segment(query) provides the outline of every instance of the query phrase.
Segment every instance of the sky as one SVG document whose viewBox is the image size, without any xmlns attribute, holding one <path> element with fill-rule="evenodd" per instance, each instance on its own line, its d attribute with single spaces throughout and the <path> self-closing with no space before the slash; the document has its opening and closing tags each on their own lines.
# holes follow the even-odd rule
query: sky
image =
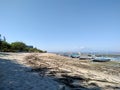
<svg viewBox="0 0 120 90">
<path fill-rule="evenodd" d="M 120 0 L 0 0 L 0 34 L 1 34 L 6 37 L 6 38 L 9 43 L 17 41 L 21 41 L 26 43 L 28 45 L 33 45 L 33 46 L 43 50 L 52 51 L 76 51 L 93 50 L 116 51 L 120 51 Z"/>
</svg>

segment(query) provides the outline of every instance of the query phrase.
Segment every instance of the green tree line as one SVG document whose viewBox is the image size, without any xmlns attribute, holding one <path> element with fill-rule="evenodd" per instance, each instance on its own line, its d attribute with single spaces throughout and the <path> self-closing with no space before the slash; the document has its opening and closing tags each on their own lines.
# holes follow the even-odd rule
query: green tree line
<svg viewBox="0 0 120 90">
<path fill-rule="evenodd" d="M 47 52 L 36 48 L 35 48 L 27 46 L 24 42 L 18 42 L 20 41 L 16 42 L 10 43 L 7 42 L 5 37 L 4 36 L 2 40 L 2 37 L 0 33 L 0 51 L 3 52 L 42 52 L 40 53 Z"/>
</svg>

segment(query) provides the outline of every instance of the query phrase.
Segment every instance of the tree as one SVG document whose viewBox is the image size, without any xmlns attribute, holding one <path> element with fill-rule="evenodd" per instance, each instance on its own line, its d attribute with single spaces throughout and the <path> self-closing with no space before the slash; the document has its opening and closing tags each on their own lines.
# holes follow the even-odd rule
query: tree
<svg viewBox="0 0 120 90">
<path fill-rule="evenodd" d="M 11 50 L 11 45 L 8 43 L 4 41 L 2 41 L 1 48 L 2 48 L 1 51 L 4 52 L 10 52 Z"/>
<path fill-rule="evenodd" d="M 2 40 L 2 36 L 0 33 L 0 52 L 40 52 L 41 53 L 46 52 L 48 51 L 43 51 L 39 49 L 35 48 L 32 47 L 34 46 L 27 46 L 25 43 L 21 42 L 15 42 L 11 43 L 11 44 L 7 42 L 5 37 L 4 35 Z"/>
<path fill-rule="evenodd" d="M 2 48 L 1 46 L 2 44 L 1 34 L 0 35 L 0 52 Z"/>
<path fill-rule="evenodd" d="M 28 48 L 28 52 L 38 52 L 42 53 L 45 52 L 41 50 L 36 48 Z"/>
<path fill-rule="evenodd" d="M 6 41 L 6 37 L 4 36 L 3 36 L 3 41 L 7 42 Z"/>
<path fill-rule="evenodd" d="M 11 47 L 12 51 L 17 52 L 24 52 L 26 50 L 26 46 L 27 47 L 25 43 L 21 42 L 13 42 L 12 44 L 11 42 Z"/>
</svg>

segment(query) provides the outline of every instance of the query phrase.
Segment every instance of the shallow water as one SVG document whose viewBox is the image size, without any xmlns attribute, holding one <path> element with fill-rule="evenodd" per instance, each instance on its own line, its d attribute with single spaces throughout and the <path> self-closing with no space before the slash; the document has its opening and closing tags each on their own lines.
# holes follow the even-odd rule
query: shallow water
<svg viewBox="0 0 120 90">
<path fill-rule="evenodd" d="M 112 57 L 111 60 L 116 61 L 120 61 L 120 57 Z"/>
</svg>

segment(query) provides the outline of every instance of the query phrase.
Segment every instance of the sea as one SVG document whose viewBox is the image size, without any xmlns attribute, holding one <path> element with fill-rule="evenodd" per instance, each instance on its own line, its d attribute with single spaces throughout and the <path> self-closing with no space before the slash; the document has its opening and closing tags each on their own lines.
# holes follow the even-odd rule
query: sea
<svg viewBox="0 0 120 90">
<path fill-rule="evenodd" d="M 111 57 L 109 58 L 113 61 L 119 61 L 120 63 L 120 57 Z"/>
<path fill-rule="evenodd" d="M 99 56 L 111 59 L 111 61 L 116 61 L 120 62 L 120 55 L 112 54 L 106 54 L 100 53 L 102 54 L 98 53 L 100 54 L 97 53 L 93 55 L 95 55 L 101 57 Z M 60 53 L 62 52 L 56 54 L 58 54 L 64 56 L 70 57 L 71 55 L 76 53 L 77 54 L 79 53 L 73 52 L 74 53 L 64 52 Z M 94 54 L 87 53 L 81 53 L 83 54 L 92 55 Z"/>
</svg>

